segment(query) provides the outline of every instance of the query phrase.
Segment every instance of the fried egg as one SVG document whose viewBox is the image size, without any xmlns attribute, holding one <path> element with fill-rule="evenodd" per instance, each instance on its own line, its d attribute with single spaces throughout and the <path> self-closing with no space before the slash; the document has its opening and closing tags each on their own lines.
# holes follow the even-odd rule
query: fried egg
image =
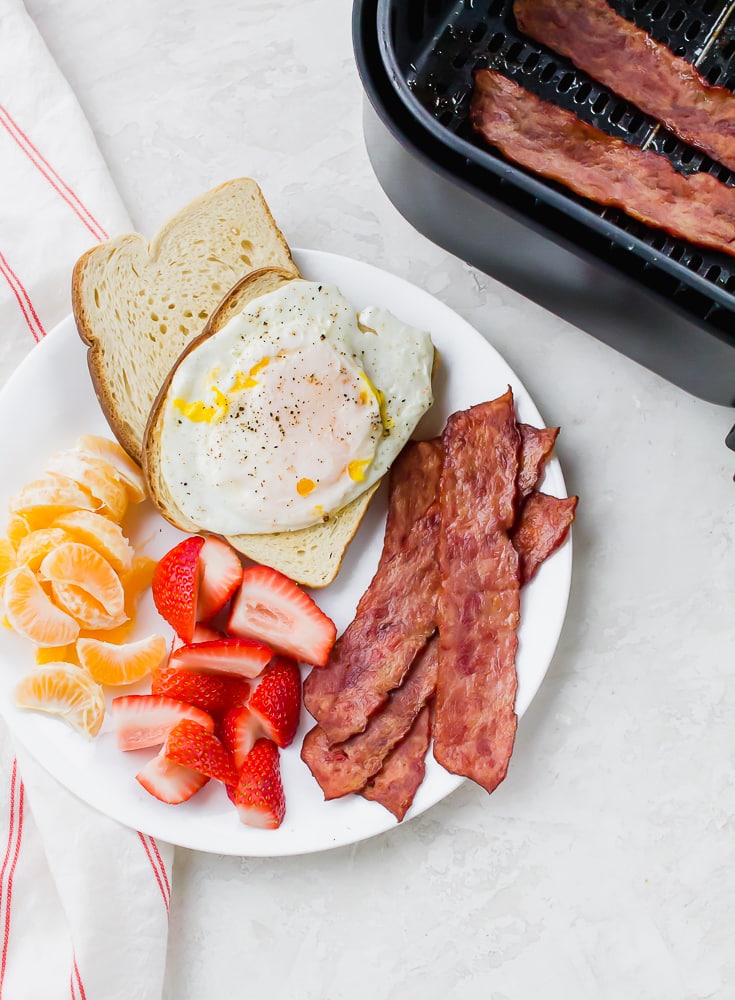
<svg viewBox="0 0 735 1000">
<path fill-rule="evenodd" d="M 431 381 L 434 351 L 429 334 L 405 324 L 383 308 L 369 307 L 358 313 L 335 286 L 296 279 L 252 302 L 182 359 L 172 377 L 165 401 L 161 433 L 161 473 L 178 509 L 203 529 L 229 535 L 302 529 L 327 519 L 380 479 L 387 471 L 432 402 Z"/>
</svg>

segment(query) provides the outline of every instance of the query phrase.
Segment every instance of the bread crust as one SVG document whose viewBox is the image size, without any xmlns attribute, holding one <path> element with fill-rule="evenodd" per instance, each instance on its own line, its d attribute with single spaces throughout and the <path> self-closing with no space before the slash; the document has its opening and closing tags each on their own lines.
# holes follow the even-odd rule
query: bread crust
<svg viewBox="0 0 735 1000">
<path fill-rule="evenodd" d="M 99 295 L 97 279 L 104 281 L 121 261 L 138 277 L 137 264 L 154 273 L 164 296 L 188 295 L 196 302 L 199 314 L 208 318 L 215 306 L 225 297 L 236 280 L 259 268 L 259 258 L 299 276 L 287 243 L 279 229 L 257 183 L 248 177 L 228 181 L 192 200 L 163 224 L 149 243 L 137 232 L 118 236 L 85 252 L 74 265 L 71 283 L 72 310 L 81 339 L 87 346 L 87 362 L 91 380 L 102 410 L 117 440 L 138 464 L 142 459 L 142 443 L 146 419 L 160 382 L 153 387 L 144 387 L 119 363 L 119 354 L 126 351 L 125 337 L 131 339 L 128 356 L 152 346 L 138 342 L 150 335 L 141 312 L 132 310 L 134 277 L 128 279 L 130 288 L 109 296 L 114 315 L 93 317 Z M 165 323 L 161 322 L 148 360 L 159 369 L 160 379 L 174 363 L 186 341 L 198 335 L 204 322 L 195 317 L 183 324 L 177 310 L 173 327 L 162 334 Z M 184 261 L 192 256 L 194 235 L 202 246 L 198 255 L 208 263 L 212 279 L 206 282 L 201 271 L 174 268 L 163 252 L 177 246 Z M 227 231 L 238 232 L 225 252 L 216 242 L 209 246 L 206 222 L 211 215 L 218 236 Z M 263 246 L 245 237 L 256 235 L 246 227 L 259 229 Z M 190 233 L 188 226 L 201 218 L 201 230 Z M 152 328 L 160 321 L 154 305 L 155 322 L 148 323 Z M 179 330 L 186 326 L 184 337 L 172 328 L 177 325 Z M 126 321 L 132 315 L 140 327 Z"/>
</svg>

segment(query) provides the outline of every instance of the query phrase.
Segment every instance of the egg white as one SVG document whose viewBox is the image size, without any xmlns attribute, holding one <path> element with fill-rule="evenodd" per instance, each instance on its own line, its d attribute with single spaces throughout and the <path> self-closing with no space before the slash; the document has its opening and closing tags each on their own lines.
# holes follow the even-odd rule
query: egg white
<svg viewBox="0 0 735 1000">
<path fill-rule="evenodd" d="M 431 380 L 434 352 L 429 334 L 406 325 L 384 309 L 369 307 L 358 314 L 335 286 L 296 280 L 252 302 L 180 362 L 166 394 L 161 433 L 161 472 L 172 498 L 183 514 L 204 529 L 227 535 L 296 530 L 329 518 L 383 476 L 432 402 Z"/>
</svg>

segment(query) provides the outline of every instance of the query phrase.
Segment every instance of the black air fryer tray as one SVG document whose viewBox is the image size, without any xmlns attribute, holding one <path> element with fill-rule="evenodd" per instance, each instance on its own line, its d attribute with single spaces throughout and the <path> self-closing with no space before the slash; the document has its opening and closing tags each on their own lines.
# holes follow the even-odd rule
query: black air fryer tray
<svg viewBox="0 0 735 1000">
<path fill-rule="evenodd" d="M 680 172 L 708 171 L 729 185 L 735 185 L 735 174 L 679 141 L 658 124 L 560 57 L 522 35 L 515 26 L 511 0 L 355 0 L 354 39 L 358 67 L 370 101 L 365 114 L 366 143 L 379 180 L 400 211 L 431 239 L 570 319 L 699 396 L 728 405 L 735 405 L 735 257 L 698 247 L 641 224 L 618 210 L 597 206 L 557 184 L 520 169 L 474 135 L 467 122 L 473 70 L 486 65 L 502 71 L 539 96 L 568 109 L 610 134 L 665 155 Z M 611 0 L 617 10 L 694 64 L 709 81 L 735 90 L 735 3 L 723 0 Z"/>
</svg>

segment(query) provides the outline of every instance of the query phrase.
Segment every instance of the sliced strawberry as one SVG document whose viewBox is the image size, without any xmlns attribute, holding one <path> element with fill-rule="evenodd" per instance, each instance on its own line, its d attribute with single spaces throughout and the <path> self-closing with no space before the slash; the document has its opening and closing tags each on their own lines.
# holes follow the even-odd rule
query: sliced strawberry
<svg viewBox="0 0 735 1000">
<path fill-rule="evenodd" d="M 170 666 L 206 673 L 232 674 L 249 679 L 258 676 L 273 656 L 272 650 L 262 643 L 252 639 L 236 638 L 223 638 L 214 640 L 181 646 L 172 653 L 169 662 Z"/>
<path fill-rule="evenodd" d="M 196 643 L 215 640 L 223 637 L 222 633 L 204 624 L 197 623 L 194 630 L 193 636 L 191 641 Z M 186 644 L 178 635 L 175 635 L 172 641 L 171 648 L 171 652 Z"/>
<path fill-rule="evenodd" d="M 248 754 L 241 769 L 237 785 L 232 796 L 242 822 L 250 826 L 267 829 L 274 829 L 280 826 L 284 818 L 286 805 L 284 792 L 280 774 L 279 750 L 271 740 L 259 739 Z"/>
<path fill-rule="evenodd" d="M 165 696 L 185 702 L 198 708 L 214 717 L 219 717 L 232 707 L 244 704 L 249 697 L 250 685 L 248 681 L 240 677 L 201 673 L 186 669 L 182 669 L 174 665 L 166 664 L 152 671 L 151 678 L 151 693 Z"/>
<path fill-rule="evenodd" d="M 270 567 L 256 566 L 244 569 L 242 583 L 233 601 L 227 631 L 233 635 L 256 638 L 266 643 L 275 651 L 312 665 L 324 667 L 336 637 L 336 626 L 301 588 L 287 577 Z"/>
<path fill-rule="evenodd" d="M 168 735 L 162 752 L 168 760 L 230 785 L 237 781 L 237 773 L 231 758 L 222 744 L 212 732 L 190 720 L 181 720 Z"/>
<path fill-rule="evenodd" d="M 213 731 L 215 722 L 208 714 L 193 706 L 171 698 L 154 695 L 128 695 L 112 699 L 111 707 L 112 718 L 116 733 L 118 747 L 122 750 L 132 750 L 162 744 L 175 725 L 184 719 L 190 719 L 200 724 L 203 728 Z"/>
<path fill-rule="evenodd" d="M 260 721 L 261 735 L 270 739 L 282 748 L 289 746 L 293 741 L 299 723 L 301 704 L 301 676 L 299 668 L 294 660 L 279 656 L 267 667 L 252 694 L 248 703 L 249 712 Z"/>
<path fill-rule="evenodd" d="M 155 605 L 161 615 L 185 642 L 191 642 L 194 634 L 201 572 L 199 556 L 205 540 L 199 536 L 193 536 L 184 540 L 168 552 L 158 563 L 153 575 L 152 590 Z"/>
<path fill-rule="evenodd" d="M 206 622 L 210 620 L 225 606 L 242 581 L 243 566 L 237 553 L 229 544 L 215 536 L 208 536 L 200 552 L 200 561 L 202 572 L 197 613 L 197 620 Z"/>
<path fill-rule="evenodd" d="M 135 777 L 139 783 L 152 795 L 161 801 L 170 804 L 178 804 L 188 800 L 210 780 L 206 775 L 168 760 L 161 751 L 158 755 L 152 758 Z"/>
<path fill-rule="evenodd" d="M 260 719 L 252 714 L 246 704 L 229 709 L 224 716 L 219 728 L 221 740 L 233 759 L 236 769 L 241 769 L 248 754 L 262 734 L 261 723 Z"/>
</svg>

